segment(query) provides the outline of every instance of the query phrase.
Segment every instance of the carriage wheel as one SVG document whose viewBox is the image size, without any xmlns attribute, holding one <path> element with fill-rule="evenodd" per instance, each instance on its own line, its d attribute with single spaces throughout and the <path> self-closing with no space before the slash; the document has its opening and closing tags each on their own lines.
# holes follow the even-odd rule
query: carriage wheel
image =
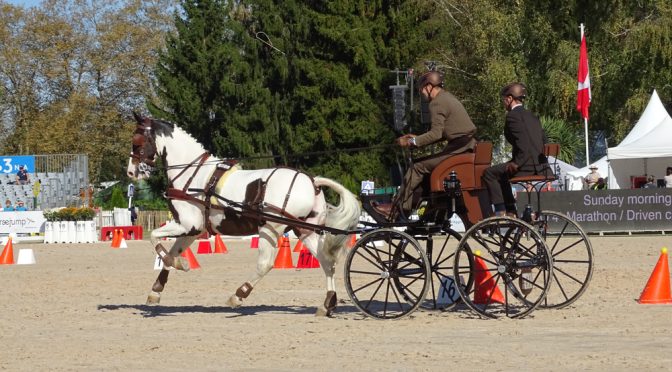
<svg viewBox="0 0 672 372">
<path fill-rule="evenodd" d="M 593 255 L 592 246 L 587 235 L 579 225 L 564 214 L 552 211 L 543 211 L 533 223 L 538 229 L 545 241 L 552 255 L 554 268 L 549 293 L 539 307 L 546 308 L 561 308 L 569 305 L 576 301 L 585 291 L 592 277 L 593 267 Z"/>
<path fill-rule="evenodd" d="M 466 274 L 462 275 L 455 280 L 454 273 L 455 253 L 462 237 L 459 233 L 451 229 L 446 230 L 445 240 L 439 244 L 439 239 L 434 239 L 433 243 L 437 245 L 431 248 L 427 247 L 426 252 L 431 265 L 431 275 L 432 279 L 425 299 L 420 306 L 425 309 L 435 310 L 436 309 L 444 311 L 452 308 L 461 301 L 456 285 L 460 285 L 470 289 L 473 283 L 473 277 L 471 268 L 473 268 L 473 255 L 470 250 L 466 250 L 467 258 L 465 262 L 465 266 L 458 269 Z"/>
<path fill-rule="evenodd" d="M 464 303 L 482 316 L 492 318 L 504 317 L 515 318 L 524 317 L 533 311 L 544 299 L 548 290 L 553 267 L 550 252 L 541 235 L 531 226 L 520 220 L 507 217 L 492 217 L 484 220 L 471 227 L 465 234 L 459 245 L 455 256 L 454 277 L 468 274 L 463 268 L 467 266 L 470 251 L 474 250 L 474 263 L 473 267 L 474 283 L 471 288 L 456 287 Z"/>
<path fill-rule="evenodd" d="M 414 238 L 407 234 L 393 229 L 379 229 L 363 235 L 349 252 L 346 258 L 344 272 L 345 286 L 349 296 L 357 308 L 369 316 L 380 319 L 391 319 L 404 317 L 418 308 L 425 297 L 429 287 L 430 267 L 428 259 L 420 245 Z"/>
</svg>

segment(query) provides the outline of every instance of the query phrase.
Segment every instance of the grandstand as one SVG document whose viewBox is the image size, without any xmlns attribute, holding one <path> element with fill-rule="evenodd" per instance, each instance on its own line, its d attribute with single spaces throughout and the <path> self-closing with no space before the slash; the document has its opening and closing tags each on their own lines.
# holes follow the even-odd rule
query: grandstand
<svg viewBox="0 0 672 372">
<path fill-rule="evenodd" d="M 3 205 L 6 199 L 11 199 L 13 206 L 19 198 L 24 201 L 26 206 L 30 210 L 42 210 L 60 207 L 73 206 L 81 206 L 83 201 L 80 195 L 82 190 L 87 190 L 89 186 L 88 167 L 88 156 L 80 154 L 59 154 L 55 155 L 35 155 L 35 169 L 29 169 L 30 184 L 24 185 L 15 185 L 16 173 L 0 173 L 0 199 Z M 41 191 L 37 199 L 37 206 L 33 203 L 33 185 L 39 178 L 41 182 Z"/>
</svg>

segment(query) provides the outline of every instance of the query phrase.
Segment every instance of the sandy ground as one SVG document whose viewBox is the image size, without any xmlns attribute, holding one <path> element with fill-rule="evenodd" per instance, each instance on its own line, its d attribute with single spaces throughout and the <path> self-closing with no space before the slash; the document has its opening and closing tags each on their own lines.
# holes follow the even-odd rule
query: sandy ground
<svg viewBox="0 0 672 372">
<path fill-rule="evenodd" d="M 249 249 L 249 241 L 227 241 L 229 255 L 196 255 L 203 268 L 186 273 L 173 271 L 159 306 L 145 306 L 146 296 L 159 271 L 153 271 L 153 256 L 149 241 L 130 242 L 127 250 L 111 250 L 108 243 L 73 245 L 16 244 L 13 249 L 33 248 L 38 264 L 0 266 L 0 370 L 214 370 L 473 370 L 485 368 L 492 370 L 668 370 L 672 361 L 672 305 L 641 305 L 636 302 L 660 255 L 660 247 L 672 245 L 672 237 L 671 236 L 591 237 L 595 255 L 595 270 L 589 290 L 573 306 L 560 310 L 537 310 L 525 319 L 483 320 L 466 310 L 439 312 L 420 310 L 399 321 L 382 321 L 365 318 L 351 303 L 342 284 L 342 264 L 338 269 L 339 309 L 333 318 L 316 318 L 313 313 L 325 294 L 322 270 L 273 270 L 252 293 L 243 308 L 229 309 L 224 301 L 248 277 L 256 262 L 256 250 Z"/>
</svg>

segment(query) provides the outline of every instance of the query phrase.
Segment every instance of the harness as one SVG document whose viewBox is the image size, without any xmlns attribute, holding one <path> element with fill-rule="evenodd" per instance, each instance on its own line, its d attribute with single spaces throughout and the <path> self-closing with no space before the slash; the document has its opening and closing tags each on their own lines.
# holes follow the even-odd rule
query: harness
<svg viewBox="0 0 672 372">
<path fill-rule="evenodd" d="M 223 197 L 215 192 L 221 178 L 237 164 L 236 160 L 227 159 L 218 164 L 203 189 L 189 187 L 197 174 L 210 156 L 210 152 L 206 151 L 187 164 L 169 183 L 169 186 L 164 195 L 168 200 L 180 200 L 197 203 L 203 206 L 206 229 L 211 234 L 217 233 L 213 227 L 210 218 L 211 209 L 220 210 L 226 215 L 219 230 L 239 231 L 243 229 L 258 231 L 258 227 L 269 221 L 286 223 L 288 219 L 296 224 L 293 228 L 299 227 L 314 226 L 305 222 L 306 217 L 295 217 L 286 210 L 293 187 L 299 174 L 306 174 L 314 185 L 314 179 L 309 175 L 301 171 L 286 167 L 281 167 L 274 168 L 265 180 L 259 179 L 247 185 L 246 194 L 242 204 Z M 130 157 L 140 165 L 146 164 L 154 168 L 154 158 L 157 153 L 156 145 L 152 132 L 151 118 L 136 118 L 139 122 L 133 137 L 133 150 Z M 290 169 L 295 171 L 281 207 L 264 202 L 266 187 L 269 181 L 280 168 Z M 184 175 L 187 169 L 195 167 L 194 171 L 181 189 L 174 187 L 175 181 Z M 175 207 L 171 208 L 177 221 L 180 217 Z M 314 187 L 315 196 L 319 194 L 319 188 Z M 267 212 L 279 214 L 281 218 Z M 224 202 L 222 206 L 218 201 Z"/>
<path fill-rule="evenodd" d="M 205 152 L 190 163 L 177 175 L 171 179 L 169 187 L 164 195 L 167 199 L 188 201 L 197 203 L 204 206 L 204 217 L 207 231 L 214 236 L 217 232 L 213 227 L 210 218 L 211 210 L 232 211 L 233 206 L 241 208 L 241 212 L 235 211 L 236 216 L 253 219 L 256 223 L 257 227 L 263 225 L 266 221 L 262 216 L 269 212 L 273 212 L 293 221 L 303 222 L 306 218 L 301 218 L 291 215 L 286 209 L 294 184 L 299 174 L 304 173 L 296 170 L 284 199 L 282 208 L 264 201 L 267 183 L 279 168 L 274 168 L 265 180 L 258 179 L 255 183 L 248 185 L 246 196 L 242 204 L 236 203 L 227 199 L 216 193 L 216 187 L 221 178 L 238 163 L 234 160 L 227 160 L 217 165 L 203 189 L 188 188 L 203 164 L 210 156 L 210 152 Z M 185 173 L 186 169 L 195 165 L 197 167 L 182 189 L 172 187 L 175 181 Z M 226 206 L 212 201 L 222 200 Z M 241 221 L 229 221 L 233 224 L 239 223 Z M 204 195 L 203 199 L 194 195 Z M 320 191 L 316 189 L 316 195 Z M 312 182 L 313 178 L 308 175 Z"/>
</svg>

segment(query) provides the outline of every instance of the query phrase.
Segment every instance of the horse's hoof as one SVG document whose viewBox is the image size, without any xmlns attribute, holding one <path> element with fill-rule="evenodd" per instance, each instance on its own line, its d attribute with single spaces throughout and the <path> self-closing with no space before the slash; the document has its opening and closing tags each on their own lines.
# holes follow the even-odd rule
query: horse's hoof
<svg viewBox="0 0 672 372">
<path fill-rule="evenodd" d="M 160 294 L 156 293 L 150 293 L 150 295 L 148 296 L 146 304 L 149 305 L 159 304 L 160 302 Z"/>
<path fill-rule="evenodd" d="M 174 267 L 175 269 L 187 272 L 190 270 L 190 266 L 188 260 L 181 256 L 174 259 Z"/>
<path fill-rule="evenodd" d="M 228 305 L 232 308 L 236 308 L 241 306 L 243 302 L 239 297 L 234 294 L 235 295 L 230 296 L 226 303 Z"/>
<path fill-rule="evenodd" d="M 318 307 L 316 312 L 315 315 L 317 317 L 330 317 L 332 314 L 332 310 L 324 308 L 325 307 Z"/>
</svg>

